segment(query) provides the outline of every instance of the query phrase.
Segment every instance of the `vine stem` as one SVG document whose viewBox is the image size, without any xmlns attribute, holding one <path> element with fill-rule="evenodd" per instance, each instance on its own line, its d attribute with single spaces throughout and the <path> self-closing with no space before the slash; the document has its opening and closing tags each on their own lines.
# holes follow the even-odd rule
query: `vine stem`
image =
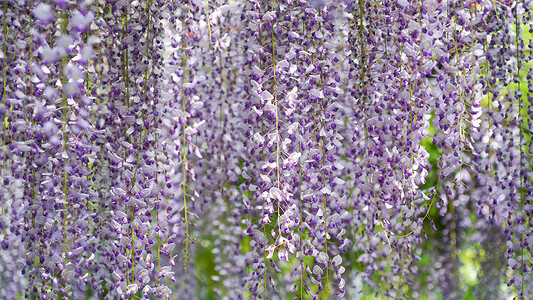
<svg viewBox="0 0 533 300">
<path fill-rule="evenodd" d="M 273 63 L 272 67 L 273 69 L 274 91 L 275 117 L 276 146 L 276 184 L 278 189 L 280 190 L 280 166 L 279 162 L 280 154 L 280 140 L 281 140 L 279 132 L 279 116 L 277 94 L 276 62 L 275 40 L 274 27 L 276 22 L 272 22 L 271 30 L 272 46 L 272 57 Z M 277 201 L 277 218 L 276 223 L 278 231 L 278 236 L 281 237 L 281 229 L 279 221 L 280 217 L 280 200 L 278 197 Z M 266 278 L 266 272 L 265 275 L 265 299 L 267 299 Z M 274 0 L 271 0 L 271 10 L 274 11 Z"/>
<path fill-rule="evenodd" d="M 128 45 L 124 44 L 123 51 L 123 69 L 124 79 L 126 87 L 126 93 L 124 93 L 124 101 L 126 106 L 130 108 L 129 93 L 129 58 L 127 46 Z M 131 280 L 127 274 L 126 277 L 128 285 L 135 281 L 134 269 L 135 263 L 135 255 L 134 240 L 135 236 L 133 227 L 131 225 L 131 221 L 133 223 L 135 211 L 133 204 L 131 207 L 130 228 L 131 227 L 131 261 L 132 265 L 131 270 Z M 128 6 L 124 6 L 123 19 L 122 35 L 123 41 L 126 37 L 128 28 Z M 139 139 L 139 143 L 137 146 L 137 155 L 136 163 L 135 167 L 133 171 L 133 178 L 130 185 L 130 194 L 133 189 L 135 184 L 138 165 L 138 161 L 140 148 L 140 141 Z M 142 130 L 140 138 L 141 140 L 142 135 Z M 131 142 L 131 135 L 130 140 Z"/>
<path fill-rule="evenodd" d="M 518 97 L 518 108 L 517 119 L 516 123 L 520 125 L 520 121 L 522 102 L 522 97 L 518 93 L 521 84 L 520 75 L 521 62 L 520 55 L 520 40 L 519 36 L 520 32 L 520 26 L 518 12 L 518 5 L 515 5 L 514 9 L 515 11 L 516 41 L 517 50 L 516 53 L 517 67 L 517 71 L 516 75 L 518 80 L 518 86 L 515 92 Z M 522 171 L 522 165 L 523 153 L 522 149 L 523 141 L 523 131 L 522 126 L 519 126 L 519 168 L 520 194 L 520 211 L 523 212 L 524 201 L 524 193 Z M 521 279 L 521 299 L 524 299 L 525 289 L 526 291 L 526 283 L 524 279 L 524 232 L 521 235 L 521 270 L 522 274 Z"/>
<path fill-rule="evenodd" d="M 3 80 L 2 95 L 3 101 L 2 103 L 5 108 L 7 105 L 6 84 L 7 86 L 7 69 L 6 65 L 7 59 L 7 34 L 8 30 L 7 23 L 7 0 L 4 0 L 4 13 L 3 36 L 4 36 L 3 41 L 3 56 L 4 54 L 3 63 Z M 2 157 L 3 159 L 2 170 L 1 174 L 3 178 L 5 176 L 4 171 L 6 167 L 6 144 L 7 139 L 6 134 L 9 125 L 8 120 L 8 116 L 5 112 L 3 123 L 3 141 L 2 139 L 3 147 L 3 153 Z M 2 197 L 1 209 L 3 214 L 4 206 L 4 202 Z M 2 179 L 2 186 L 5 187 L 4 182 Z M 30 50 L 31 52 L 31 45 Z"/>
<path fill-rule="evenodd" d="M 267 299 L 267 278 L 266 267 L 267 269 L 266 260 L 267 260 L 266 256 L 266 239 L 267 235 L 266 228 L 266 224 L 263 224 L 263 235 L 265 239 L 265 241 L 263 244 L 263 253 L 264 273 L 263 278 L 264 284 L 263 282 L 265 293 L 265 299 Z M 257 32 L 259 33 L 258 38 L 259 44 L 261 48 L 263 47 L 262 40 L 262 32 L 260 27 Z M 261 118 L 261 135 L 264 136 L 264 117 L 262 113 Z M 259 57 L 259 67 L 262 72 L 263 68 L 262 57 Z M 264 158 L 264 149 L 262 146 L 261 151 L 261 160 L 265 159 Z M 263 200 L 263 210 L 264 208 L 266 203 L 264 197 Z M 261 80 L 260 84 L 262 85 L 263 81 L 263 76 L 261 76 Z"/>
<path fill-rule="evenodd" d="M 211 45 L 212 41 L 212 32 L 210 19 L 209 8 L 209 0 L 207 0 L 205 1 L 206 7 L 206 14 L 207 24 L 209 35 L 209 40 L 208 44 Z"/>
<path fill-rule="evenodd" d="M 158 123 L 158 115 L 154 116 L 155 137 L 154 141 L 155 153 L 155 164 L 156 168 L 155 175 L 155 181 L 157 187 L 159 184 L 158 173 L 159 175 L 158 164 L 159 161 L 158 156 L 158 135 L 157 131 Z M 160 252 L 161 244 L 161 240 L 158 232 L 157 235 L 157 259 L 158 273 L 160 272 L 161 268 Z M 159 196 L 160 194 L 159 191 L 156 194 L 156 199 L 154 204 L 154 208 L 156 212 L 156 224 L 160 223 L 159 222 L 159 211 L 160 207 L 159 202 Z M 150 24 L 150 14 L 151 10 L 152 0 L 148 0 L 148 8 L 147 6 L 148 14 L 148 27 Z M 145 56 L 148 57 L 149 49 L 149 35 L 150 31 L 148 28 L 147 35 L 147 44 Z M 148 77 L 148 65 L 145 71 L 145 93 L 146 91 L 146 84 Z M 157 279 L 157 289 L 160 285 L 160 277 L 156 275 Z"/>
<path fill-rule="evenodd" d="M 188 258 L 188 249 L 190 240 L 189 237 L 189 225 L 188 216 L 189 212 L 187 206 L 187 176 L 186 172 L 187 162 L 187 150 L 186 145 L 187 143 L 186 134 L 183 134 L 183 140 L 181 150 L 182 156 L 182 160 L 183 168 L 182 166 L 183 179 L 182 183 L 183 193 L 183 199 L 184 221 L 186 229 L 185 232 L 185 242 L 184 265 L 184 271 L 186 271 L 186 267 Z M 186 70 L 185 72 L 187 58 L 185 54 L 185 46 L 186 48 L 185 39 L 186 34 L 182 34 L 182 65 L 183 73 L 182 84 L 186 83 L 185 82 L 185 78 Z M 186 97 L 184 88 L 182 86 L 182 111 L 185 118 L 186 112 Z M 185 14 L 182 8 L 182 17 L 183 31 L 185 31 Z M 183 132 L 185 132 L 186 124 L 184 119 L 183 126 Z M 185 0 L 182 3 L 184 9 L 186 2 L 185 4 Z"/>
<path fill-rule="evenodd" d="M 302 187 L 301 183 L 302 183 L 301 160 L 301 156 L 298 160 L 299 185 L 299 195 L 300 217 L 300 222 L 299 226 L 300 234 L 300 241 L 299 239 L 301 265 L 300 280 L 300 299 L 305 299 L 303 298 L 304 286 L 304 267 L 305 267 L 304 263 L 303 242 L 302 237 L 303 239 L 303 206 L 302 191 Z M 301 141 L 299 144 L 299 151 L 301 151 Z"/>
<path fill-rule="evenodd" d="M 328 255 L 328 227 L 327 220 L 328 216 L 327 212 L 328 210 L 327 205 L 328 196 L 324 195 L 323 203 L 324 213 L 324 252 Z M 328 259 L 326 270 L 324 294 L 329 298 L 329 261 Z M 326 157 L 325 136 L 321 138 L 322 142 L 322 163 L 325 164 L 326 162 Z M 322 67 L 320 70 L 320 86 L 322 92 L 324 88 L 324 77 Z M 321 102 L 321 108 L 322 112 L 326 112 L 325 111 L 324 97 Z M 326 185 L 326 173 L 322 173 L 324 185 Z M 322 117 L 321 124 L 323 129 L 325 130 L 325 121 Z M 323 61 L 323 54 L 324 53 L 320 52 L 320 60 Z M 319 31 L 323 30 L 322 29 L 322 23 L 319 23 Z M 322 37 L 320 40 L 320 46 L 324 45 Z M 321 12 L 319 9 L 319 16 L 321 16 Z"/>
</svg>

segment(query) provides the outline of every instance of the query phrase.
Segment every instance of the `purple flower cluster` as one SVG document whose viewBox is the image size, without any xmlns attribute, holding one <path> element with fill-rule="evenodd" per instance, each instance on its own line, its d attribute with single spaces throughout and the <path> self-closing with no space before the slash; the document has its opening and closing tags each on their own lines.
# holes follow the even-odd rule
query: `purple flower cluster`
<svg viewBox="0 0 533 300">
<path fill-rule="evenodd" d="M 193 299 L 207 297 L 206 287 L 220 299 L 297 299 L 358 298 L 363 289 L 392 299 L 417 298 L 424 289 L 437 288 L 451 299 L 461 298 L 461 251 L 469 244 L 485 251 L 479 272 L 480 298 L 503 297 L 506 292 L 524 300 L 533 295 L 533 229 L 532 98 L 531 42 L 523 33 L 532 31 L 532 1 L 442 0 L 278 0 L 227 1 L 223 0 L 84 0 L 26 1 L 2 0 L 0 52 L 1 78 L 0 299 L 28 298 L 47 299 L 84 297 L 88 292 L 100 299 Z M 431 266 L 419 263 L 428 243 L 433 243 Z M 417 279 L 424 275 L 426 288 Z"/>
</svg>

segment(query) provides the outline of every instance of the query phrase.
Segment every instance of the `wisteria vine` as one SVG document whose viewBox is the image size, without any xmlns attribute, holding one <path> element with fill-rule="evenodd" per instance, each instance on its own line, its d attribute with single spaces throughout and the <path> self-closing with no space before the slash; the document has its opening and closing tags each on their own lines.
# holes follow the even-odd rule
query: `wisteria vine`
<svg viewBox="0 0 533 300">
<path fill-rule="evenodd" d="M 98 299 L 371 299 L 378 294 L 389 299 L 416 299 L 425 294 L 439 293 L 445 299 L 460 299 L 466 291 L 461 278 L 467 253 L 478 252 L 476 296 L 482 299 L 533 298 L 533 143 L 533 67 L 533 3 L 529 0 L 166 0 L 19 0 L 1 0 L 0 54 L 1 76 L 0 299 L 69 299 L 91 297 Z"/>
</svg>

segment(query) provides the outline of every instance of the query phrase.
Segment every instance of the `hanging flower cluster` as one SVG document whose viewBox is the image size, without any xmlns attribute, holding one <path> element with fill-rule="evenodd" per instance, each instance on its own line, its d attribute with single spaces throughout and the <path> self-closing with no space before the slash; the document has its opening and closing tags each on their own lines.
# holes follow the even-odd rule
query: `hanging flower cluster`
<svg viewBox="0 0 533 300">
<path fill-rule="evenodd" d="M 0 62 L 1 72 L 0 298 L 71 299 L 93 295 L 99 299 L 201 299 L 211 297 L 223 299 L 358 299 L 361 293 L 377 293 L 392 299 L 415 298 L 434 289 L 451 299 L 460 299 L 465 290 L 460 280 L 462 252 L 469 244 L 484 252 L 478 272 L 480 298 L 501 298 L 510 293 L 523 300 L 533 296 L 533 178 L 531 50 L 533 26 L 531 1 L 443 0 L 261 0 L 239 1 L 213 0 L 151 0 L 119 1 L 87 0 L 23 1 L 3 0 L 1 6 Z M 430 256 L 433 264 L 424 264 L 421 255 Z"/>
</svg>

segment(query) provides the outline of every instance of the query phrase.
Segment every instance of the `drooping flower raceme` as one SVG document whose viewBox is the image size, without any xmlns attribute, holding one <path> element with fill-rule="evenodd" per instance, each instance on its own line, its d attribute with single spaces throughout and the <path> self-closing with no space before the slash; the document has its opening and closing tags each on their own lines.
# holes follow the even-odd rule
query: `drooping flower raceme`
<svg viewBox="0 0 533 300">
<path fill-rule="evenodd" d="M 255 0 L 17 1 L 0 1 L 1 127 L 0 298 L 34 297 L 43 299 L 83 297 L 88 294 L 105 299 L 161 298 L 282 299 L 360 298 L 360 293 L 377 293 L 388 298 L 417 298 L 431 290 L 455 300 L 467 289 L 460 277 L 467 264 L 463 256 L 477 253 L 477 287 L 469 287 L 481 298 L 502 298 L 511 293 L 523 300 L 531 296 L 532 195 L 531 97 L 531 1 L 360 0 L 356 1 L 306 0 Z"/>
</svg>

